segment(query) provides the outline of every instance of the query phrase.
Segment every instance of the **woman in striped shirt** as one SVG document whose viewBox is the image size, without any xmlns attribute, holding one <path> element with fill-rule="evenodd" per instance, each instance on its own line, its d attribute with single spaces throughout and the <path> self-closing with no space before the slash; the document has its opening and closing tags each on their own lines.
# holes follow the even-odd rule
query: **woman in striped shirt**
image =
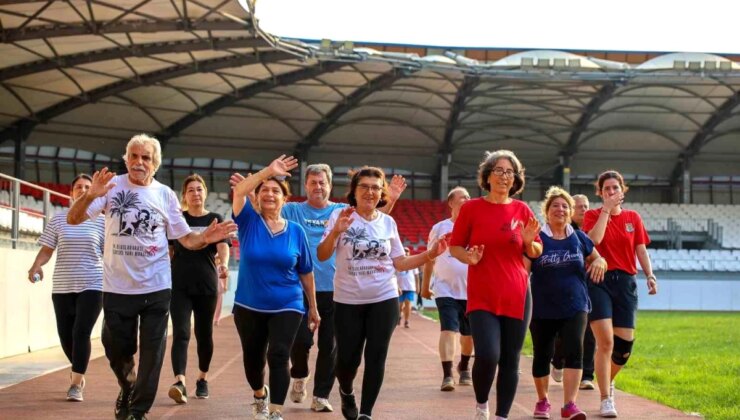
<svg viewBox="0 0 740 420">
<path fill-rule="evenodd" d="M 102 308 L 102 294 L 104 226 L 104 217 L 99 217 L 75 226 L 69 225 L 66 220 L 67 215 L 66 211 L 58 213 L 52 217 L 38 241 L 41 247 L 32 267 L 28 270 L 28 278 L 33 284 L 35 275 L 42 281 L 44 277 L 42 266 L 50 260 L 55 249 L 58 251 L 53 275 L 52 300 L 55 312 L 58 333 L 63 351 L 72 365 L 70 386 L 67 393 L 67 400 L 79 402 L 83 400 L 84 377 L 91 355 L 90 335 Z M 72 200 L 80 199 L 93 184 L 90 175 L 82 174 L 75 178 L 72 184 Z"/>
</svg>

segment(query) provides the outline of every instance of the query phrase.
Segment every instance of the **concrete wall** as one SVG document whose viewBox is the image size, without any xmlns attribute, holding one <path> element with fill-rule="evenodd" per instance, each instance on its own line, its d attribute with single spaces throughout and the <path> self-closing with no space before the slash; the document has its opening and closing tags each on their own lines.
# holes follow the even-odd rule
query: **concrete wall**
<svg viewBox="0 0 740 420">
<path fill-rule="evenodd" d="M 56 321 L 51 298 L 52 278 L 55 261 L 55 256 L 43 267 L 45 280 L 35 284 L 28 282 L 27 272 L 36 257 L 37 251 L 16 250 L 1 247 L 0 252 L 0 358 L 11 356 L 60 345 L 56 327 Z M 236 273 L 232 271 L 232 281 L 230 281 L 230 290 L 224 295 L 223 313 L 228 313 L 233 304 L 236 281 Z M 93 339 L 101 336 L 103 315 L 101 314 L 92 333 Z"/>
</svg>

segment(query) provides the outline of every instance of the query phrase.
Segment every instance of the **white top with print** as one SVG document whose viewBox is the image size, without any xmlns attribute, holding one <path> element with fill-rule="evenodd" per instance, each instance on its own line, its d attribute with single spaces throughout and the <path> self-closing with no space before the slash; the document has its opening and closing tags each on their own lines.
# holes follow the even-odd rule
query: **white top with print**
<svg viewBox="0 0 740 420">
<path fill-rule="evenodd" d="M 115 176 L 111 182 L 117 184 L 106 195 L 93 201 L 87 211 L 87 216 L 93 219 L 105 210 L 105 234 L 103 291 L 122 294 L 144 294 L 171 288 L 171 278 L 170 261 L 168 253 L 168 239 L 178 239 L 192 232 L 182 214 L 177 196 L 171 189 L 155 180 L 149 186 L 141 186 L 130 183 L 127 174 Z"/>
<path fill-rule="evenodd" d="M 351 214 L 352 223 L 346 232 L 339 236 L 336 246 L 336 270 L 334 278 L 334 301 L 346 304 L 363 304 L 374 303 L 398 297 L 397 283 L 392 259 L 405 255 L 396 224 L 393 218 L 381 212 L 377 212 L 378 216 L 370 222 L 355 213 Z M 333 228 L 342 209 L 332 212 L 323 237 L 326 238 Z"/>
</svg>

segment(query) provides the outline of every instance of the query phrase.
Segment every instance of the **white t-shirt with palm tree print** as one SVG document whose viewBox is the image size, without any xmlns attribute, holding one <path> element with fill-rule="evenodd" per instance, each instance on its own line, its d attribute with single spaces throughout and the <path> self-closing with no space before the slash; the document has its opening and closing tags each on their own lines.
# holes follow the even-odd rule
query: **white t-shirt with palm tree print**
<svg viewBox="0 0 740 420">
<path fill-rule="evenodd" d="M 334 301 L 345 304 L 366 304 L 379 302 L 398 297 L 398 288 L 392 259 L 405 255 L 395 220 L 384 213 L 377 212 L 377 217 L 371 221 L 366 220 L 354 212 L 351 216 L 352 222 L 349 228 L 339 236 L 336 246 L 336 269 L 334 279 Z M 332 213 L 325 230 L 324 239 L 331 232 L 342 209 L 338 209 Z"/>
<path fill-rule="evenodd" d="M 170 188 L 153 179 L 149 186 L 141 186 L 130 183 L 127 174 L 115 176 L 111 182 L 116 184 L 105 196 L 95 199 L 88 208 L 87 215 L 94 220 L 101 212 L 105 211 L 105 240 L 103 260 L 103 291 L 122 294 L 144 294 L 171 288 L 171 278 L 170 261 L 168 253 L 168 239 L 178 239 L 192 232 L 182 214 L 177 196 Z"/>
</svg>

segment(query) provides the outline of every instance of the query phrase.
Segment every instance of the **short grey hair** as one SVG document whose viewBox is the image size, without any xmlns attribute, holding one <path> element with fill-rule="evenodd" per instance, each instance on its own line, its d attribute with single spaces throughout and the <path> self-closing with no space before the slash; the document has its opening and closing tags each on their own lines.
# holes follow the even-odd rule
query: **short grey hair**
<svg viewBox="0 0 740 420">
<path fill-rule="evenodd" d="M 490 192 L 491 188 L 489 184 L 488 179 L 496 164 L 501 159 L 506 159 L 510 161 L 515 173 L 514 178 L 514 182 L 508 194 L 510 197 L 522 192 L 525 184 L 525 168 L 513 152 L 509 150 L 502 149 L 491 152 L 485 152 L 483 161 L 479 164 L 478 182 L 481 189 Z"/>
<path fill-rule="evenodd" d="M 143 134 L 138 134 L 132 137 L 127 144 L 126 148 L 126 152 L 123 156 L 124 161 L 127 161 L 130 150 L 131 147 L 135 145 L 144 146 L 150 145 L 153 150 L 152 162 L 154 167 L 154 173 L 156 173 L 161 165 L 162 155 L 160 142 L 154 137 L 141 133 Z"/>
<path fill-rule="evenodd" d="M 582 194 L 575 194 L 577 195 L 573 195 L 572 197 L 574 201 L 583 200 L 588 203 L 590 203 L 589 199 L 586 195 Z"/>
<path fill-rule="evenodd" d="M 465 187 L 459 186 L 457 186 L 452 189 L 449 192 L 447 196 L 447 202 L 449 203 L 452 198 L 453 198 L 455 193 L 457 192 L 461 192 L 465 193 L 469 198 L 471 196 L 470 195 L 468 191 Z"/>
<path fill-rule="evenodd" d="M 333 177 L 332 174 L 332 170 L 330 166 L 326 164 L 322 163 L 317 163 L 319 164 L 314 164 L 308 165 L 305 171 L 305 176 L 304 183 L 310 174 L 318 175 L 322 173 L 326 174 L 327 180 L 331 186 Z"/>
</svg>

